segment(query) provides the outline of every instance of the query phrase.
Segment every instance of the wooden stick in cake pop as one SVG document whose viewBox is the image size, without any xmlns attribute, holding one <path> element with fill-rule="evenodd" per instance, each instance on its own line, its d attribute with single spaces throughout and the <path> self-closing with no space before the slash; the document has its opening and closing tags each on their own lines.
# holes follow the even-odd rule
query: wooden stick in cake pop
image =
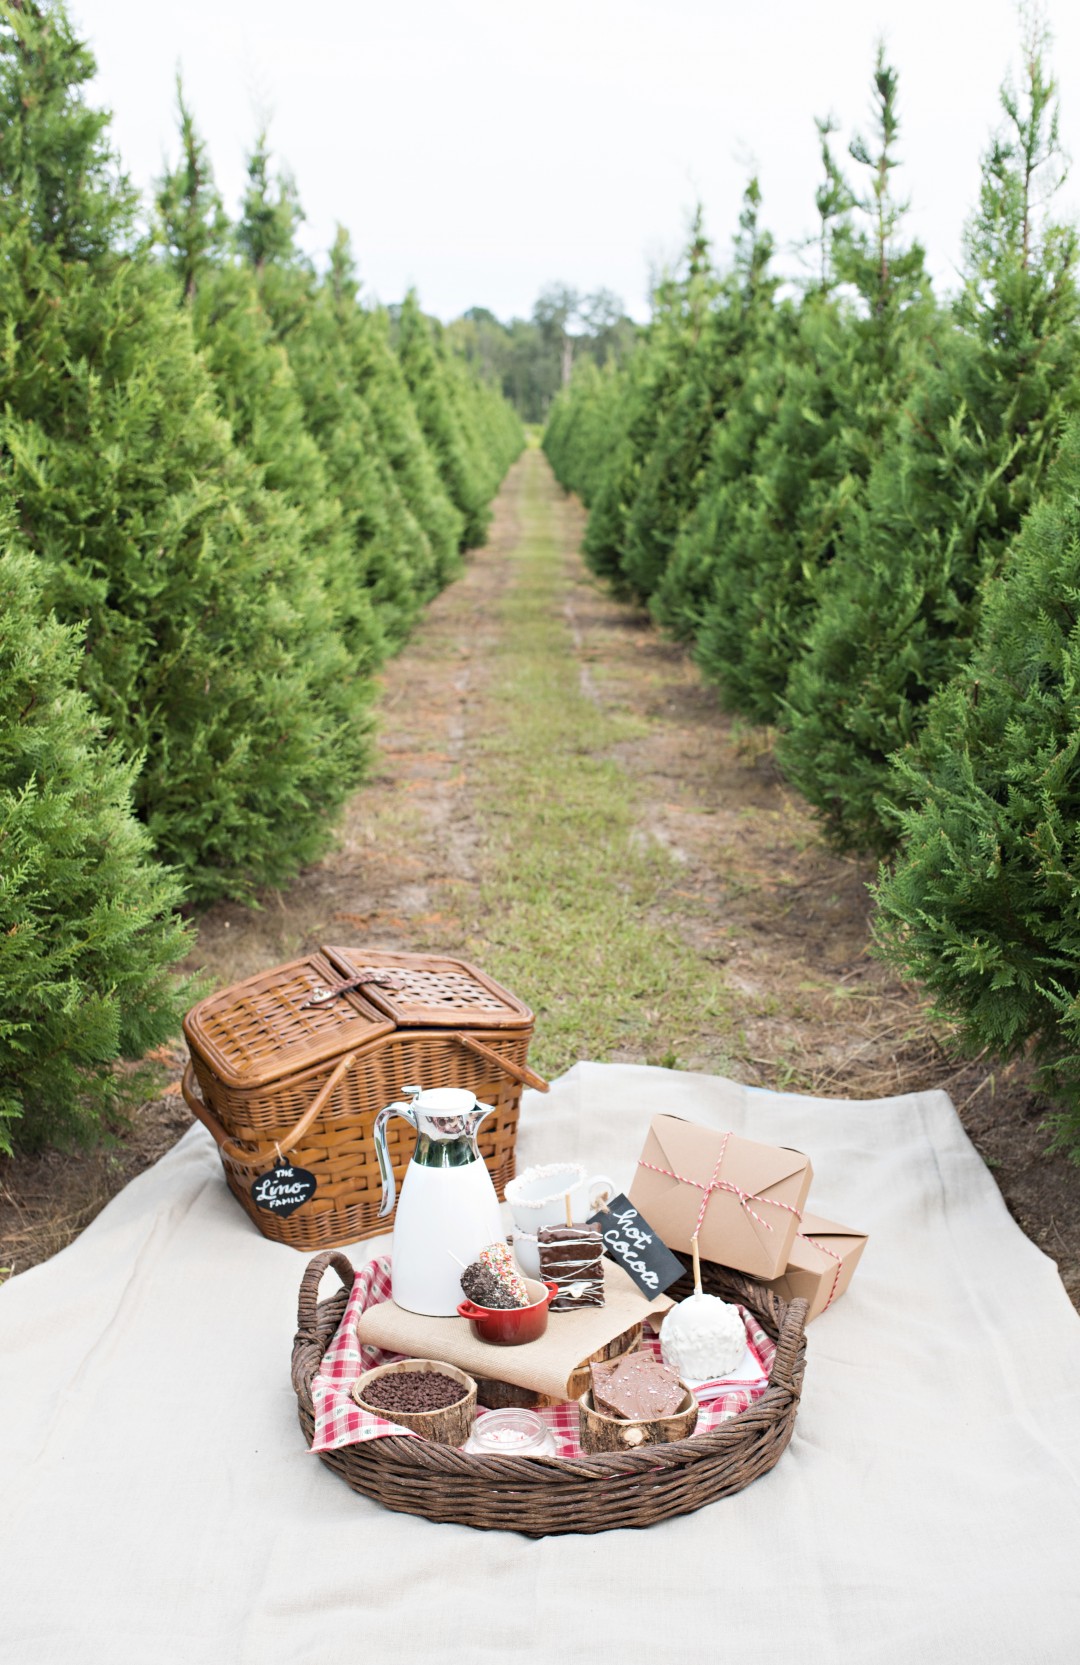
<svg viewBox="0 0 1080 1665">
<path fill-rule="evenodd" d="M 693 1271 L 695 1290 L 697 1297 L 702 1295 L 702 1285 L 698 1236 L 696 1231 L 692 1238 Z"/>
</svg>

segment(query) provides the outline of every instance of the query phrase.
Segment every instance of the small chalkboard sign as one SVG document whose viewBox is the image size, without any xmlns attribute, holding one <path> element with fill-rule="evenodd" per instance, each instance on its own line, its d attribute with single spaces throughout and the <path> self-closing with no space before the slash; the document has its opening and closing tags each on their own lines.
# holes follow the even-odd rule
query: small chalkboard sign
<svg viewBox="0 0 1080 1665">
<path fill-rule="evenodd" d="M 634 1282 L 650 1299 L 662 1293 L 684 1273 L 684 1266 L 624 1194 L 618 1194 L 590 1217 L 590 1223 L 600 1226 L 605 1254 L 624 1269 Z"/>
<path fill-rule="evenodd" d="M 256 1178 L 251 1187 L 253 1199 L 257 1206 L 278 1215 L 289 1216 L 313 1196 L 317 1187 L 317 1178 L 309 1170 L 280 1163 L 267 1173 Z"/>
</svg>

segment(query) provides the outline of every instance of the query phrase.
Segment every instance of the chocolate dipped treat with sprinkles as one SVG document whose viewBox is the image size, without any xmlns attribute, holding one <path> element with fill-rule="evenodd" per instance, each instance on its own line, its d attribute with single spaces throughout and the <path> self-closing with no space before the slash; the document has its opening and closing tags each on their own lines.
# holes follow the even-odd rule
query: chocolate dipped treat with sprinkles
<svg viewBox="0 0 1080 1665">
<path fill-rule="evenodd" d="M 529 1292 L 511 1251 L 505 1243 L 494 1243 L 481 1250 L 476 1260 L 466 1267 L 460 1280 L 462 1289 L 467 1298 L 479 1306 L 494 1310 L 520 1308 L 530 1304 Z"/>
<path fill-rule="evenodd" d="M 541 1279 L 558 1284 L 558 1292 L 551 1302 L 551 1311 L 571 1310 L 586 1306 L 601 1306 L 605 1305 L 602 1234 L 598 1224 L 575 1223 L 571 1225 L 542 1227 L 537 1235 Z"/>
</svg>

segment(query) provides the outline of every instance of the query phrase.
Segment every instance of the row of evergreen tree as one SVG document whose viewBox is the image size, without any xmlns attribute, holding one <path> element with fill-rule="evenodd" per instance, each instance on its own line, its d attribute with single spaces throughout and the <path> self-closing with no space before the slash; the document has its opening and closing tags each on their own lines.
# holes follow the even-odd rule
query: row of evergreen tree
<svg viewBox="0 0 1080 1665">
<path fill-rule="evenodd" d="M 898 76 L 880 51 L 873 79 L 873 135 L 850 143 L 851 179 L 835 153 L 833 122 L 818 123 L 822 165 L 812 277 L 796 294 L 778 282 L 755 180 L 748 186 L 731 263 L 714 270 L 698 217 L 683 268 L 657 291 L 652 323 L 624 370 L 581 369 L 554 408 L 544 443 L 559 479 L 590 506 L 585 548 L 592 565 L 685 641 L 729 708 L 776 729 L 776 756 L 837 847 L 882 855 L 875 926 L 881 952 L 923 980 L 972 1046 L 1005 1056 L 1034 1051 L 1062 1105 L 1059 1136 L 1080 1155 L 1080 719 L 1075 692 L 1080 663 L 1080 313 L 1077 233 L 1052 210 L 1065 169 L 1045 38 L 1036 26 L 1025 41 L 1022 80 L 1002 88 L 1003 120 L 983 159 L 979 199 L 965 234 L 963 284 L 951 302 L 934 300 L 921 247 L 908 237 L 894 182 L 899 159 Z"/>
<path fill-rule="evenodd" d="M 0 1150 L 17 1118 L 24 1143 L 93 1122 L 111 1091 L 110 1060 L 143 1052 L 176 1027 L 178 994 L 169 972 L 186 944 L 176 910 L 278 883 L 324 849 L 338 808 L 362 778 L 370 750 L 372 674 L 487 529 L 490 498 L 524 438 L 514 411 L 451 352 L 412 294 L 394 314 L 362 305 L 347 236 L 341 231 L 322 274 L 297 249 L 297 193 L 271 166 L 264 137 L 255 145 L 238 222 L 227 219 L 204 147 L 181 95 L 179 161 L 159 184 L 150 229 L 109 145 L 108 117 L 85 97 L 95 65 L 59 3 L 0 0 Z"/>
</svg>

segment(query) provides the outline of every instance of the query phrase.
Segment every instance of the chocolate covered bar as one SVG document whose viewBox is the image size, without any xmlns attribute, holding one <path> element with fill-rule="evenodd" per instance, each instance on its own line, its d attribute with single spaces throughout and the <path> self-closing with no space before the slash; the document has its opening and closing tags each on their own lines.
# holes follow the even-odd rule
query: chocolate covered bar
<svg viewBox="0 0 1080 1665">
<path fill-rule="evenodd" d="M 569 1310 L 584 1306 L 601 1306 L 605 1305 L 601 1231 L 598 1225 L 576 1223 L 570 1226 L 542 1226 L 537 1235 L 541 1279 L 558 1284 L 558 1292 L 551 1302 L 551 1311 Z"/>
<path fill-rule="evenodd" d="M 600 1414 L 622 1420 L 653 1420 L 675 1414 L 686 1397 L 686 1390 L 675 1374 L 650 1352 L 637 1352 L 612 1363 L 598 1363 L 591 1366 L 593 1404 Z"/>
</svg>

